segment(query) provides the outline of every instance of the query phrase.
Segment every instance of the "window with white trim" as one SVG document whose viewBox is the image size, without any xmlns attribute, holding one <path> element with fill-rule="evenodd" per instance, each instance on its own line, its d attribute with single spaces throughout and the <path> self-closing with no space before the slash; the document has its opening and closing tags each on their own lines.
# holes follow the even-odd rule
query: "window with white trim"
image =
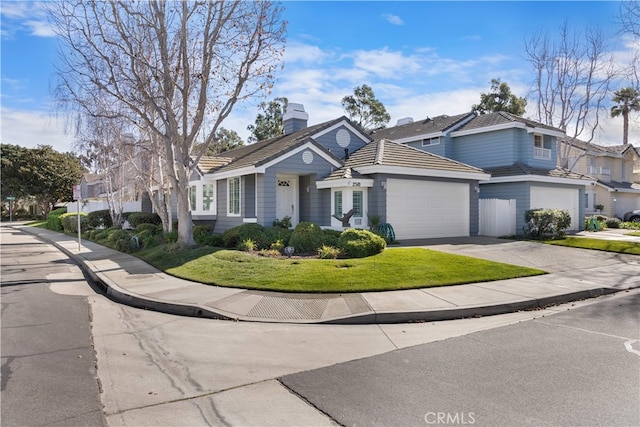
<svg viewBox="0 0 640 427">
<path fill-rule="evenodd" d="M 427 146 L 436 145 L 440 144 L 440 137 L 435 137 L 431 138 L 427 138 L 422 140 L 422 146 Z"/>
<path fill-rule="evenodd" d="M 202 211 L 213 211 L 215 208 L 215 201 L 214 197 L 215 195 L 214 191 L 215 185 L 213 184 L 204 184 L 202 188 L 203 197 L 202 198 Z"/>
<path fill-rule="evenodd" d="M 354 191 L 353 194 L 352 199 L 353 203 L 354 215 L 353 216 L 357 218 L 362 218 L 363 214 L 363 192 L 361 191 Z"/>
<path fill-rule="evenodd" d="M 188 191 L 189 203 L 190 209 L 191 211 L 195 211 L 197 206 L 196 200 L 197 200 L 196 186 L 189 186 Z"/>
<path fill-rule="evenodd" d="M 551 160 L 551 154 L 552 150 L 544 147 L 544 140 L 543 135 L 539 134 L 534 134 L 534 158 L 539 159 Z"/>
<path fill-rule="evenodd" d="M 228 184 L 228 216 L 240 216 L 241 185 L 239 176 L 234 178 L 230 178 L 227 180 Z"/>
<path fill-rule="evenodd" d="M 335 191 L 334 194 L 334 215 L 341 217 L 343 216 L 342 207 L 342 191 Z"/>
</svg>

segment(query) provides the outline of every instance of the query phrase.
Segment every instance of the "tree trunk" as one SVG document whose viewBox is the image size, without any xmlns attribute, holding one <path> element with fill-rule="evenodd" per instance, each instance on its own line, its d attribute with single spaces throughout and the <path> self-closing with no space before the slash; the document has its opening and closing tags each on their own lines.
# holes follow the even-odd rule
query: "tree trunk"
<svg viewBox="0 0 640 427">
<path fill-rule="evenodd" d="M 629 118 L 629 114 L 628 113 L 625 109 L 622 114 L 623 114 L 623 145 L 627 145 L 628 143 L 628 138 Z"/>
</svg>

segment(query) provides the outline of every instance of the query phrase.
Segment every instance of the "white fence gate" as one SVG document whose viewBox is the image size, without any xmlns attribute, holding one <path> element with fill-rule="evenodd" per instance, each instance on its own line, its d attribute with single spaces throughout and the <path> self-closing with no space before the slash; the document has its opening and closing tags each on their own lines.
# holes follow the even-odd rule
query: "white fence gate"
<svg viewBox="0 0 640 427">
<path fill-rule="evenodd" d="M 507 200 L 503 199 L 479 199 L 479 234 L 486 236 L 504 236 L 516 234 L 516 199 Z"/>
</svg>

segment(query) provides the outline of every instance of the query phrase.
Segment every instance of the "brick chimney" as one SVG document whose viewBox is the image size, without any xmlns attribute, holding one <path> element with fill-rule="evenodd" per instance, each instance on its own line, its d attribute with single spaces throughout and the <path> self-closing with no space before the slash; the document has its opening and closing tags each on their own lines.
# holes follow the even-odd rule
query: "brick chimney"
<svg viewBox="0 0 640 427">
<path fill-rule="evenodd" d="M 307 127 L 307 123 L 309 116 L 305 111 L 303 104 L 293 103 L 289 103 L 283 117 L 284 130 L 284 134 L 287 135 Z"/>
</svg>

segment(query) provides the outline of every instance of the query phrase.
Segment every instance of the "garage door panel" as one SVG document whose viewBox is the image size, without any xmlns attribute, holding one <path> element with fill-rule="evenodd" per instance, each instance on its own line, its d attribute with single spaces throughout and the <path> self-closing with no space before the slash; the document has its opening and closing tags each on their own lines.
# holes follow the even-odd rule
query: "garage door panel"
<svg viewBox="0 0 640 427">
<path fill-rule="evenodd" d="M 579 190 L 575 189 L 557 188 L 550 187 L 532 186 L 530 196 L 530 209 L 558 209 L 567 210 L 571 217 L 571 230 L 579 230 Z"/>
<path fill-rule="evenodd" d="M 387 221 L 393 226 L 398 239 L 469 236 L 469 184 L 411 180 L 387 179 Z"/>
</svg>

